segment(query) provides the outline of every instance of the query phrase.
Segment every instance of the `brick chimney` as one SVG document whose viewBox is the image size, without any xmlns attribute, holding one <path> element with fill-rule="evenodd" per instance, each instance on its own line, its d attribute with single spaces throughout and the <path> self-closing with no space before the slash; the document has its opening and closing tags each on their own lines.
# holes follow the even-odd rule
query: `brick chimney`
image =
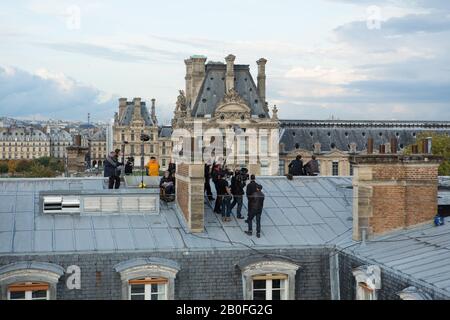
<svg viewBox="0 0 450 320">
<path fill-rule="evenodd" d="M 360 242 L 364 237 L 368 239 L 394 231 L 404 229 L 426 223 L 431 223 L 438 212 L 438 168 L 442 159 L 428 155 L 413 155 L 409 156 L 396 154 L 372 155 L 361 155 L 353 157 L 354 169 L 353 190 L 354 194 L 353 207 L 353 239 Z"/>
<path fill-rule="evenodd" d="M 191 232 L 200 233 L 204 231 L 204 164 L 198 164 L 183 163 L 177 164 L 176 181 L 176 200 L 179 208 L 185 219 L 187 225 Z"/>
<path fill-rule="evenodd" d="M 266 68 L 267 60 L 263 58 L 262 58 L 257 61 L 258 68 L 257 85 L 258 94 L 262 103 L 265 104 L 266 100 Z"/>
<path fill-rule="evenodd" d="M 187 105 L 189 106 L 194 104 L 196 100 L 206 75 L 206 69 L 205 64 L 208 58 L 204 56 L 193 56 L 189 59 L 185 60 L 186 70 L 186 78 L 185 76 L 186 84 L 186 90 L 185 94 L 186 94 Z"/>
<path fill-rule="evenodd" d="M 225 58 L 226 62 L 226 92 L 227 92 L 235 87 L 235 80 L 234 63 L 236 58 L 234 55 L 230 54 Z"/>
</svg>

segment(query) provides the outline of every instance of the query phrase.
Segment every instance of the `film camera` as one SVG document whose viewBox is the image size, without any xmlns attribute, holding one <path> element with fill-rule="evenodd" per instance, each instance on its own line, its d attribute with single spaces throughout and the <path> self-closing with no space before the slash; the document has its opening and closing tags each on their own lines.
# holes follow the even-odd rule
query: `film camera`
<svg viewBox="0 0 450 320">
<path fill-rule="evenodd" d="M 151 140 L 151 139 L 150 135 L 145 134 L 141 134 L 140 139 L 142 142 L 147 142 Z"/>
<path fill-rule="evenodd" d="M 239 173 L 236 173 L 236 180 L 242 183 L 247 183 L 245 182 L 249 180 L 249 172 L 247 168 L 240 168 L 242 169 L 237 172 Z"/>
</svg>

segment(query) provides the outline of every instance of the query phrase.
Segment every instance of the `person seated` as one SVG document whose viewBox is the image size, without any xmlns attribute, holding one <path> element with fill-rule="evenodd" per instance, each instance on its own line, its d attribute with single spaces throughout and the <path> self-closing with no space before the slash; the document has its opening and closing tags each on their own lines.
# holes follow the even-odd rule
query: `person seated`
<svg viewBox="0 0 450 320">
<path fill-rule="evenodd" d="M 160 181 L 160 187 L 164 192 L 165 195 L 174 195 L 175 193 L 175 181 L 173 177 L 171 176 L 169 171 L 166 171 Z"/>
</svg>

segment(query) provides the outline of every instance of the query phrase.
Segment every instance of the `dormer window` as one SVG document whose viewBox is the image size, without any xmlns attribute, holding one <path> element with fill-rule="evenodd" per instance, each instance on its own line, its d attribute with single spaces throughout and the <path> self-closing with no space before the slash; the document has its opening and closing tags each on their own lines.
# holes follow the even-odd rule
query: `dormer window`
<svg viewBox="0 0 450 320">
<path fill-rule="evenodd" d="M 356 268 L 353 272 L 356 282 L 356 300 L 377 300 L 377 290 L 381 289 L 381 270 L 379 266 L 373 265 L 368 266 L 363 266 Z"/>
<path fill-rule="evenodd" d="M 244 290 L 244 300 L 295 300 L 295 295 L 296 274 L 299 266 L 289 261 L 277 260 L 263 260 L 266 258 L 251 257 L 243 260 L 239 265 L 239 266 L 242 271 Z"/>
<path fill-rule="evenodd" d="M 49 285 L 46 283 L 35 282 L 37 283 L 29 282 L 24 283 L 18 283 L 8 286 L 8 300 L 49 300 Z"/>
</svg>

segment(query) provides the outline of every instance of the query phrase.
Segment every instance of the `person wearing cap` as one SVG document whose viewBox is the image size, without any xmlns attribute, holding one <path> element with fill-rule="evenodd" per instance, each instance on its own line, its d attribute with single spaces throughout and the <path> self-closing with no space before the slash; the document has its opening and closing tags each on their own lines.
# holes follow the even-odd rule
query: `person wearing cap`
<svg viewBox="0 0 450 320">
<path fill-rule="evenodd" d="M 258 184 L 256 186 L 256 190 L 252 196 L 253 197 L 253 201 L 251 209 L 249 212 L 248 223 L 248 231 L 245 232 L 247 235 L 252 236 L 253 226 L 253 220 L 255 217 L 256 221 L 256 226 L 257 238 L 260 238 L 261 230 L 261 216 L 263 211 L 265 195 L 262 192 L 262 186 Z"/>
</svg>

